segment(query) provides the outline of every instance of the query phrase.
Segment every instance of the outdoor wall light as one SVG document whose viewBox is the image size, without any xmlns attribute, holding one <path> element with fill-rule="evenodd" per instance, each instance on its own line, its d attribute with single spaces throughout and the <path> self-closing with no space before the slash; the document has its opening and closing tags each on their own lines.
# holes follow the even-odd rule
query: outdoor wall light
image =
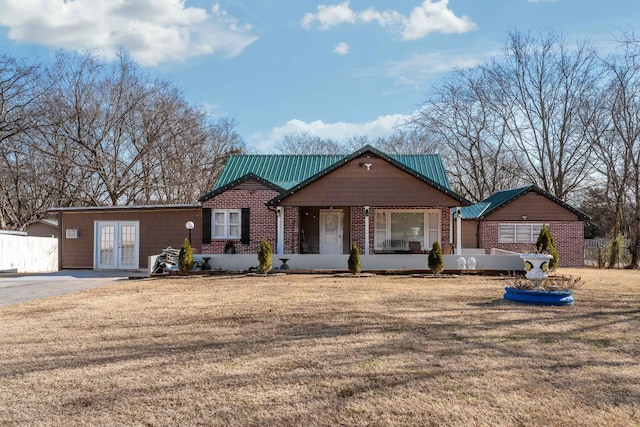
<svg viewBox="0 0 640 427">
<path fill-rule="evenodd" d="M 188 221 L 185 223 L 185 227 L 188 231 L 189 235 L 189 242 L 191 245 L 192 241 L 192 230 L 194 227 L 194 222 L 192 221 Z"/>
</svg>

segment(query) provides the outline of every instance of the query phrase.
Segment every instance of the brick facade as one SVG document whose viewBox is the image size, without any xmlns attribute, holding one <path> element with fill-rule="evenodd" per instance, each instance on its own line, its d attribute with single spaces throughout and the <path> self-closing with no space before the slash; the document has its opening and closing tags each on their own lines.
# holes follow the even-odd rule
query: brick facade
<svg viewBox="0 0 640 427">
<path fill-rule="evenodd" d="M 274 190 L 257 190 L 231 189 L 202 203 L 202 208 L 221 209 L 233 209 L 250 208 L 250 244 L 241 244 L 240 239 L 212 239 L 211 243 L 202 243 L 202 253 L 217 254 L 223 254 L 226 243 L 230 241 L 234 243 L 237 253 L 244 254 L 253 254 L 259 251 L 260 242 L 264 237 L 270 244 L 275 254 L 276 249 L 276 213 L 275 208 L 268 208 L 264 203 L 279 194 Z"/>
<path fill-rule="evenodd" d="M 299 213 L 300 209 L 297 207 L 284 207 L 284 254 L 296 254 L 300 253 L 300 220 Z"/>
<path fill-rule="evenodd" d="M 560 267 L 583 267 L 584 263 L 584 226 L 582 221 L 546 221 L 552 234 L 560 259 Z M 522 253 L 530 253 L 535 251 L 535 244 L 511 243 L 498 243 L 498 230 L 499 224 L 520 223 L 515 221 L 482 221 L 480 224 L 480 238 L 479 247 L 489 250 L 493 248 L 502 249 Z"/>
</svg>

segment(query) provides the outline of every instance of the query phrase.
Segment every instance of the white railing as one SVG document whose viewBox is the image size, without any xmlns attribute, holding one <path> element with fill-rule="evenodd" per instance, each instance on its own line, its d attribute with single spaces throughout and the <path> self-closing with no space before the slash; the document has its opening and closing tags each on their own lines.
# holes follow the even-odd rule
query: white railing
<svg viewBox="0 0 640 427">
<path fill-rule="evenodd" d="M 0 272 L 34 273 L 53 272 L 58 271 L 58 238 L 44 237 L 27 236 L 26 233 L 0 230 Z"/>
</svg>

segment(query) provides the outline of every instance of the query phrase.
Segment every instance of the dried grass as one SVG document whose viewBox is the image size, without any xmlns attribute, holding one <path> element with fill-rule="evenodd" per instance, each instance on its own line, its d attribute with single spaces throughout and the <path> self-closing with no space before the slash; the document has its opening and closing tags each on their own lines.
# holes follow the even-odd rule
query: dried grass
<svg viewBox="0 0 640 427">
<path fill-rule="evenodd" d="M 640 425 L 640 278 L 636 271 L 561 270 L 562 274 L 581 275 L 585 284 L 574 293 L 576 304 L 570 307 L 525 306 L 506 302 L 501 296 L 510 279 L 466 276 L 427 280 L 402 276 L 377 276 L 353 279 L 315 275 L 187 278 L 134 281 L 75 294 L 0 308 L 0 425 L 224 425 L 239 426 L 290 425 L 321 426 L 462 425 L 490 426 L 523 425 Z"/>
</svg>

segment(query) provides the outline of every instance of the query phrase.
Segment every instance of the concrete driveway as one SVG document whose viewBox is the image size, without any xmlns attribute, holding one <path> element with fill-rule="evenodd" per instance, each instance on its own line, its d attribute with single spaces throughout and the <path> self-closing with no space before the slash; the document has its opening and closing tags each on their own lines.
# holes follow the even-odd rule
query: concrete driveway
<svg viewBox="0 0 640 427">
<path fill-rule="evenodd" d="M 23 275 L 17 274 L 0 274 L 0 306 L 4 306 L 37 299 L 66 294 L 108 285 L 134 277 L 146 277 L 144 273 L 119 271 L 113 272 L 86 270 L 63 270 L 55 273 Z"/>
</svg>

